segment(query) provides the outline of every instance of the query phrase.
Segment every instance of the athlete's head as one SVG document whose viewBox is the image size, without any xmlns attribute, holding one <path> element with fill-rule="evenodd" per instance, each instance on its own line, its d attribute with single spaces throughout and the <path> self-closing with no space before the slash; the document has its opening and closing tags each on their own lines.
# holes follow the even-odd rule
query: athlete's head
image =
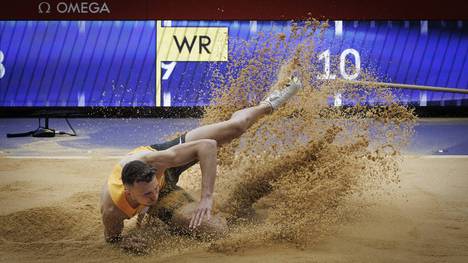
<svg viewBox="0 0 468 263">
<path fill-rule="evenodd" d="M 122 181 L 124 185 L 126 193 L 134 200 L 140 204 L 149 206 L 150 205 L 154 205 L 157 201 L 159 193 L 159 185 L 158 181 L 156 177 L 156 170 L 149 165 L 141 161 L 136 160 L 128 163 L 123 167 L 122 172 Z"/>
</svg>

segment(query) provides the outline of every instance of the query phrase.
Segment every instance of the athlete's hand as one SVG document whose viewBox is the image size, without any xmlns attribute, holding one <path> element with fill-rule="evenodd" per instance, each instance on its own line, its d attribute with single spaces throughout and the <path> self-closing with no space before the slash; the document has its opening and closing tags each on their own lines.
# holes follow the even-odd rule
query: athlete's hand
<svg viewBox="0 0 468 263">
<path fill-rule="evenodd" d="M 204 217 L 206 216 L 207 220 L 210 220 L 211 216 L 211 211 L 213 202 L 213 198 L 211 197 L 205 197 L 201 199 L 197 208 L 194 212 L 191 219 L 189 226 L 189 228 L 194 229 L 201 225 L 202 222 Z"/>
</svg>

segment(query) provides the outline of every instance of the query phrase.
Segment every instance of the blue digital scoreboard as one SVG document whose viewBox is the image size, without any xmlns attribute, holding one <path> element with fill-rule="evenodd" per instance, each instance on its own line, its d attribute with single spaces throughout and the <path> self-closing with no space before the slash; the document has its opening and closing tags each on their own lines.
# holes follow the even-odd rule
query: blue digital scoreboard
<svg viewBox="0 0 468 263">
<path fill-rule="evenodd" d="M 201 106 L 209 104 L 211 91 L 207 81 L 211 78 L 209 68 L 212 63 L 224 63 L 236 55 L 235 40 L 255 38 L 260 32 L 290 32 L 291 22 L 284 21 L 55 21 L 0 21 L 0 107 L 60 107 L 111 106 L 124 107 L 147 106 Z M 455 88 L 468 90 L 468 21 L 422 21 L 418 20 L 402 21 L 367 21 L 330 21 L 322 42 L 316 47 L 318 61 L 323 64 L 323 71 L 319 78 L 331 78 L 356 79 L 360 71 L 369 68 L 376 71 L 380 78 L 388 82 L 433 87 Z M 399 98 L 401 103 L 409 103 L 421 106 L 468 105 L 468 95 L 444 92 L 405 90 Z M 354 71 L 347 70 L 347 65 L 330 63 L 330 57 L 353 61 Z"/>
</svg>

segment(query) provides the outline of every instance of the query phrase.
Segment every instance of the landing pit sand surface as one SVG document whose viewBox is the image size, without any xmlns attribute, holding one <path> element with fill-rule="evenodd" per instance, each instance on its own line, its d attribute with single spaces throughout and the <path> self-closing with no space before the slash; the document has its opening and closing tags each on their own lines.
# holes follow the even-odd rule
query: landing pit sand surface
<svg viewBox="0 0 468 263">
<path fill-rule="evenodd" d="M 0 204 L 2 208 L 0 218 L 0 262 L 131 262 L 135 261 L 142 262 L 468 262 L 468 158 L 463 156 L 405 156 L 401 165 L 400 184 L 385 186 L 391 189 L 391 195 L 377 196 L 370 202 L 356 202 L 349 205 L 363 206 L 361 216 L 352 218 L 313 247 L 300 249 L 289 243 L 268 245 L 264 247 L 247 248 L 226 254 L 210 252 L 202 247 L 183 251 L 166 253 L 152 253 L 142 256 L 131 255 L 104 243 L 98 207 L 100 188 L 117 160 L 96 156 L 88 160 L 20 159 L 0 158 Z M 194 167 L 195 173 L 200 168 Z M 131 228 L 131 221 L 126 227 Z"/>
</svg>

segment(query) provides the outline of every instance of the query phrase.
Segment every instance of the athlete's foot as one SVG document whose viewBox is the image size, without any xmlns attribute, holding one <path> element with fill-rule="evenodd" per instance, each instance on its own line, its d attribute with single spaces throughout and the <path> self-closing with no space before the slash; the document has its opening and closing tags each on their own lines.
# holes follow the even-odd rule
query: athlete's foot
<svg viewBox="0 0 468 263">
<path fill-rule="evenodd" d="M 300 88 L 302 88 L 302 85 L 300 81 L 297 77 L 292 77 L 282 90 L 277 90 L 268 95 L 261 103 L 261 104 L 265 104 L 269 105 L 273 111 L 282 105 L 290 98 L 297 93 Z"/>
</svg>

